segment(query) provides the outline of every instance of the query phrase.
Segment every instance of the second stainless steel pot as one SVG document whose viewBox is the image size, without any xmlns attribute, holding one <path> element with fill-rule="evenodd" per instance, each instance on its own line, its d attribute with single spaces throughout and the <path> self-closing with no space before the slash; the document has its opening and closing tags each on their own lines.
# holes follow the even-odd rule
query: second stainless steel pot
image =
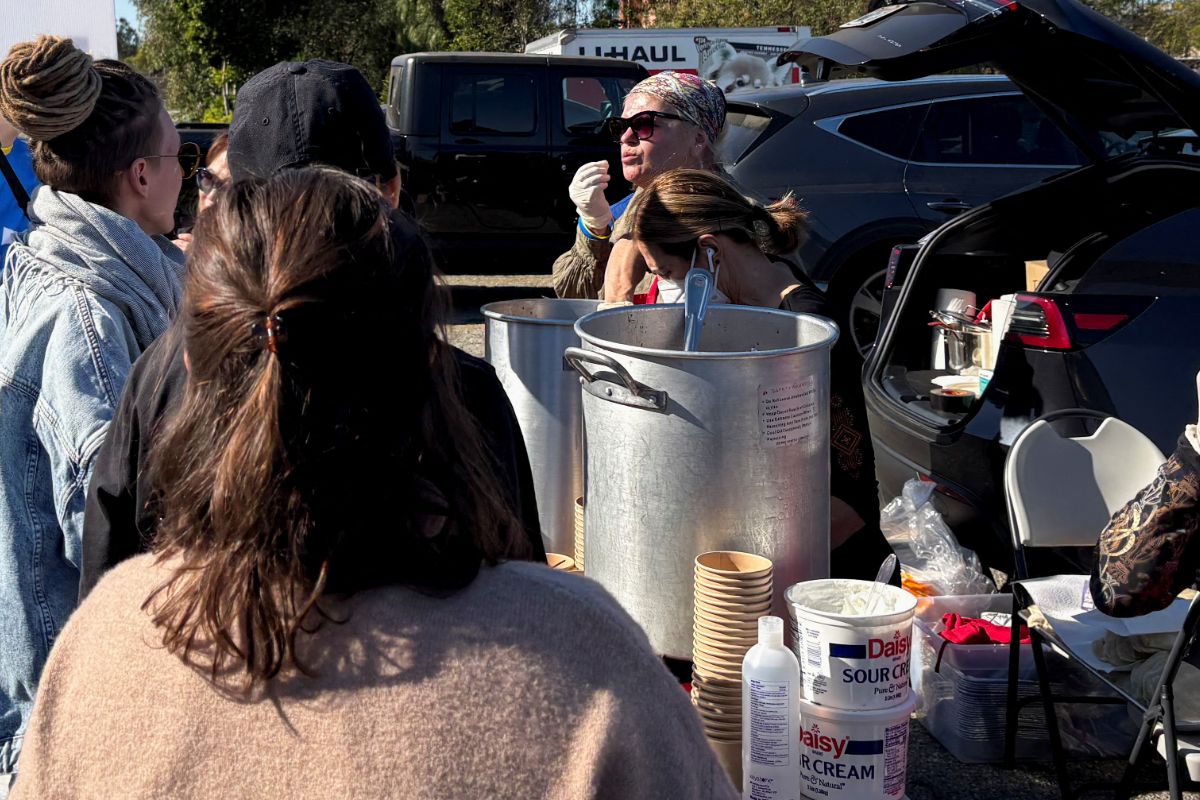
<svg viewBox="0 0 1200 800">
<path fill-rule="evenodd" d="M 574 553 L 574 502 L 583 492 L 582 435 L 582 413 L 577 374 L 563 363 L 563 349 L 580 343 L 573 326 L 578 318 L 595 310 L 599 301 L 571 299 L 529 299 L 497 302 L 484 306 L 486 357 L 496 371 L 517 416 L 531 464 L 544 543 L 547 551 L 568 554 Z"/>
</svg>

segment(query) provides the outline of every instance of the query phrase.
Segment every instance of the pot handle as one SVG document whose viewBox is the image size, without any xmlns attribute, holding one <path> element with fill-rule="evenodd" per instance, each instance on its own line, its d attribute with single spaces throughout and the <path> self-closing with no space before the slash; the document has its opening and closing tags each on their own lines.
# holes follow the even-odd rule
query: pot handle
<svg viewBox="0 0 1200 800">
<path fill-rule="evenodd" d="M 666 391 L 656 390 L 636 381 L 620 363 L 606 354 L 576 347 L 568 347 L 564 352 L 564 361 L 581 375 L 580 380 L 584 390 L 599 399 L 633 407 L 662 412 L 666 410 L 668 398 Z M 584 364 L 596 365 L 611 371 L 611 376 L 590 372 Z M 619 379 L 621 384 L 614 383 L 613 377 Z"/>
</svg>

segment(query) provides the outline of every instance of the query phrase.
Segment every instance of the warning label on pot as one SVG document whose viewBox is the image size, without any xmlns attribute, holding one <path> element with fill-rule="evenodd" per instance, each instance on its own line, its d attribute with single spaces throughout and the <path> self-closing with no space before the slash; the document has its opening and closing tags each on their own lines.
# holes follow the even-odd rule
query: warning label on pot
<svg viewBox="0 0 1200 800">
<path fill-rule="evenodd" d="M 767 446 L 778 447 L 801 443 L 811 438 L 816 433 L 818 396 L 815 376 L 810 376 L 797 382 L 774 386 L 759 386 L 759 405 L 760 427 L 763 443 Z"/>
</svg>

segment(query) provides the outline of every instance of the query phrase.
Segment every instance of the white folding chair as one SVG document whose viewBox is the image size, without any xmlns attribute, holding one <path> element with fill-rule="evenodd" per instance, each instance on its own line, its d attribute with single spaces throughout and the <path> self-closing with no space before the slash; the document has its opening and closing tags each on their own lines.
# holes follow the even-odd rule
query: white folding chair
<svg viewBox="0 0 1200 800">
<path fill-rule="evenodd" d="M 1039 418 L 1022 431 L 1009 450 L 1004 467 L 1005 496 L 1008 504 L 1010 527 L 1016 552 L 1018 580 L 1030 577 L 1025 560 L 1026 548 L 1092 547 L 1113 515 L 1154 479 L 1165 458 L 1156 445 L 1138 430 L 1116 418 L 1083 409 L 1065 409 Z M 1093 434 L 1073 437 L 1061 435 L 1049 423 L 1070 418 L 1099 420 L 1099 424 Z"/>
<path fill-rule="evenodd" d="M 1023 701 L 1018 703 L 1019 635 L 1024 605 L 1019 598 L 1019 582 L 1031 577 L 1026 551 L 1033 548 L 1092 547 L 1113 515 L 1150 482 L 1165 459 L 1156 445 L 1132 426 L 1099 412 L 1083 409 L 1066 409 L 1045 415 L 1027 426 L 1012 444 L 1005 461 L 1004 482 L 1016 563 L 1008 691 L 1005 764 L 1014 765 L 1018 714 Z M 1055 697 L 1051 694 L 1042 649 L 1043 635 L 1031 628 L 1033 654 L 1055 763 L 1064 797 L 1069 795 L 1069 781 L 1054 712 L 1055 702 L 1126 702 L 1128 698 Z M 1098 423 L 1093 433 L 1074 436 L 1061 434 L 1051 424 L 1070 420 L 1080 424 L 1087 420 Z"/>
</svg>

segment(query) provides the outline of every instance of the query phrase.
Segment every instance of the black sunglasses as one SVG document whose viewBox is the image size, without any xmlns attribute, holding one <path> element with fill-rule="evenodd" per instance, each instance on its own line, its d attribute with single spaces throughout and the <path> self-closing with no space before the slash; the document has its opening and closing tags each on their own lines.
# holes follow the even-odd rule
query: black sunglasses
<svg viewBox="0 0 1200 800">
<path fill-rule="evenodd" d="M 201 193 L 208 194 L 221 187 L 225 182 L 208 169 L 204 167 L 199 167 L 195 176 L 197 187 Z"/>
<path fill-rule="evenodd" d="M 200 167 L 201 153 L 199 145 L 194 142 L 183 142 L 177 153 L 171 154 L 152 155 L 140 156 L 145 159 L 162 158 L 177 158 L 183 173 L 183 180 L 189 180 L 195 176 Z"/>
<path fill-rule="evenodd" d="M 604 127 L 614 140 L 619 143 L 626 130 L 631 130 L 638 141 L 649 140 L 653 135 L 655 128 L 655 120 L 660 119 L 686 120 L 683 116 L 657 111 L 642 111 L 627 118 L 613 117 L 604 120 Z"/>
</svg>

